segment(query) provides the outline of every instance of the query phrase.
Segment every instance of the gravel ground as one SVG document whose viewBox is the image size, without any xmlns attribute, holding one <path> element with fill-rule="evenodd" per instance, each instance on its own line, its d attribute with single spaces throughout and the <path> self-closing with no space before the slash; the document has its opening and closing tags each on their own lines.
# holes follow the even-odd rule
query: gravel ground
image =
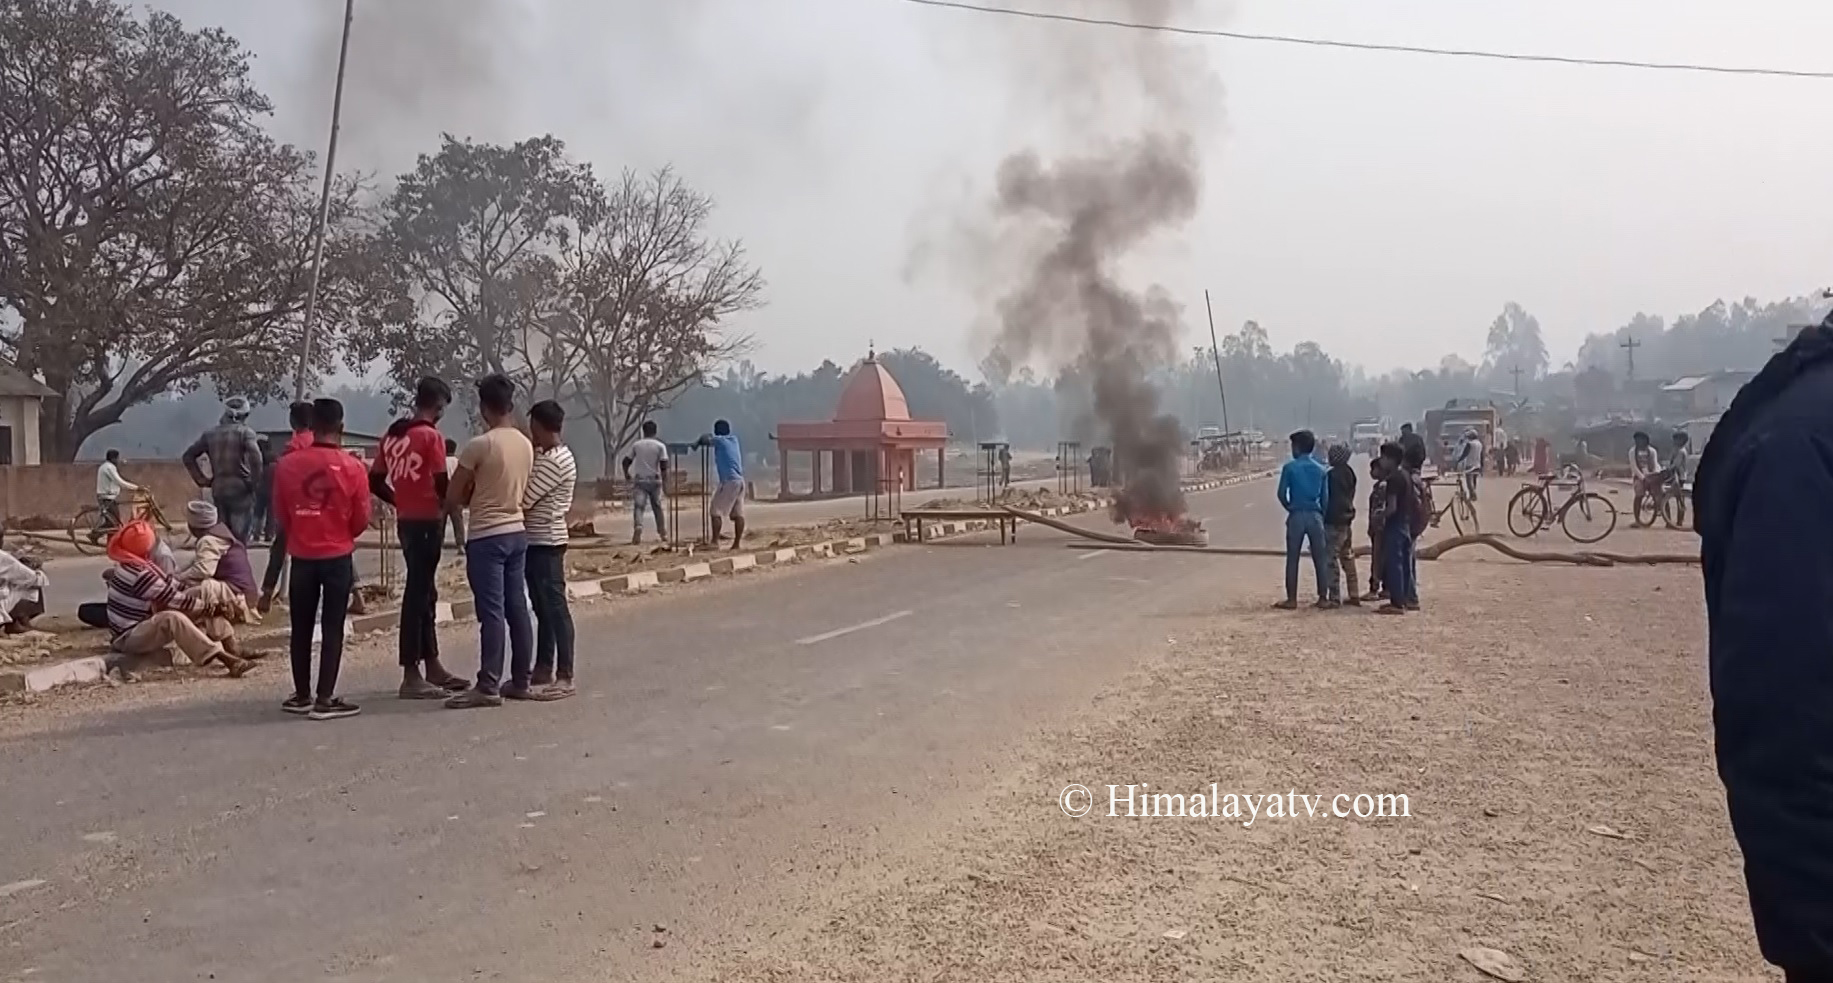
<svg viewBox="0 0 1833 983">
<path fill-rule="evenodd" d="M 823 898 L 786 899 L 780 933 L 717 970 L 716 978 L 744 980 L 1486 980 L 1458 954 L 1474 946 L 1506 951 L 1532 980 L 1768 980 L 1753 941 L 1740 870 L 1712 763 L 1697 568 L 1579 569 L 1476 558 L 1423 565 L 1425 615 L 1393 620 L 1358 611 L 1279 613 L 1263 608 L 1275 562 L 1231 562 L 1222 614 L 1167 623 L 1168 651 L 1094 704 L 1084 726 L 1048 735 L 1014 754 L 1009 776 L 974 812 L 938 820 L 933 837 L 913 839 L 890 868 L 839 879 Z M 1105 785 L 1142 783 L 1163 791 L 1271 794 L 1404 793 L 1411 819 L 1233 819 L 1107 819 Z M 1057 792 L 1072 781 L 1097 789 L 1098 814 L 1077 820 L 1060 812 Z"/>
</svg>

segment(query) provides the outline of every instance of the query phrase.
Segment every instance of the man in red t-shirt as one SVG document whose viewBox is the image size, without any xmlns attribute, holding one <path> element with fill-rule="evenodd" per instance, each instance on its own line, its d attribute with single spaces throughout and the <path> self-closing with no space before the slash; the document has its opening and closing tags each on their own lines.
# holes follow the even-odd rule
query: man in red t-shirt
<svg viewBox="0 0 1833 983">
<path fill-rule="evenodd" d="M 370 520 L 370 493 L 361 463 L 341 447 L 345 411 L 338 400 L 321 398 L 313 402 L 311 418 L 312 446 L 286 454 L 276 466 L 274 496 L 275 509 L 293 569 L 289 590 L 290 651 L 295 694 L 283 703 L 284 711 L 326 721 L 355 715 L 359 708 L 335 696 L 355 569 L 354 556 L 357 540 Z M 314 628 L 322 603 L 320 668 L 315 694 L 311 685 L 311 659 Z"/>
<path fill-rule="evenodd" d="M 437 377 L 425 377 L 417 384 L 414 415 L 391 424 L 368 478 L 373 495 L 394 507 L 406 571 L 401 605 L 398 653 L 403 676 L 398 695 L 403 699 L 441 699 L 468 686 L 467 681 L 450 673 L 440 661 L 436 625 L 437 592 L 436 576 L 442 557 L 446 511 L 444 502 L 448 483 L 446 440 L 437 426 L 453 395 L 448 385 Z"/>
</svg>

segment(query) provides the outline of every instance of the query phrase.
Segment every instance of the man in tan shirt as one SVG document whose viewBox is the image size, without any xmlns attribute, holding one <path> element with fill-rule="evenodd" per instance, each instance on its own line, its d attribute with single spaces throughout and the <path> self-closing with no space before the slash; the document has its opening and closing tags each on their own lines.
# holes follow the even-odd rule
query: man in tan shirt
<svg viewBox="0 0 1833 983">
<path fill-rule="evenodd" d="M 500 707 L 503 699 L 537 699 L 540 695 L 530 687 L 534 645 L 533 625 L 524 587 L 528 541 L 521 503 L 536 459 L 530 439 L 513 425 L 515 384 L 498 373 L 477 382 L 479 405 L 488 430 L 463 446 L 448 492 L 450 506 L 469 509 L 468 532 L 464 548 L 467 578 L 473 593 L 480 630 L 480 668 L 473 688 L 446 701 L 448 708 Z M 509 680 L 502 679 L 506 640 L 509 651 Z"/>
</svg>

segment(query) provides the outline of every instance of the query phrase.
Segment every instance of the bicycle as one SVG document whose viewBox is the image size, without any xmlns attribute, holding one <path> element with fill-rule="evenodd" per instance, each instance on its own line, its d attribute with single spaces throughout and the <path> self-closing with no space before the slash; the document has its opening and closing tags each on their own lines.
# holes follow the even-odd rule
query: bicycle
<svg viewBox="0 0 1833 983">
<path fill-rule="evenodd" d="M 168 534 L 175 529 L 164 514 L 151 492 L 142 491 L 133 498 L 127 510 L 128 514 L 119 524 L 104 521 L 98 504 L 85 505 L 71 520 L 68 527 L 69 538 L 80 554 L 91 555 L 104 551 L 108 535 L 130 520 L 143 519 L 151 522 Z"/>
<path fill-rule="evenodd" d="M 1662 482 L 1659 489 L 1651 493 L 1638 495 L 1634 507 L 1634 517 L 1637 524 L 1645 527 L 1654 525 L 1655 516 L 1659 515 L 1666 527 L 1673 530 L 1686 530 L 1688 520 L 1688 503 L 1691 497 L 1691 487 L 1676 477 Z"/>
<path fill-rule="evenodd" d="M 1548 473 L 1540 475 L 1537 483 L 1526 484 L 1509 500 L 1507 521 L 1510 532 L 1520 538 L 1528 538 L 1558 522 L 1567 536 L 1576 542 L 1590 544 L 1602 540 L 1614 530 L 1618 517 L 1616 506 L 1604 495 L 1586 490 L 1583 472 L 1569 465 L 1559 474 Z M 1556 481 L 1571 484 L 1571 494 L 1555 509 L 1551 490 Z M 1581 523 L 1575 529 L 1574 516 Z"/>
<path fill-rule="evenodd" d="M 1469 486 L 1465 473 L 1457 473 L 1451 482 L 1436 482 L 1441 488 L 1449 484 L 1455 488 L 1443 507 L 1436 510 L 1431 516 L 1430 523 L 1431 527 L 1438 527 L 1444 515 L 1450 514 L 1455 528 L 1460 535 L 1475 535 L 1481 533 L 1475 501 L 1469 495 Z"/>
</svg>

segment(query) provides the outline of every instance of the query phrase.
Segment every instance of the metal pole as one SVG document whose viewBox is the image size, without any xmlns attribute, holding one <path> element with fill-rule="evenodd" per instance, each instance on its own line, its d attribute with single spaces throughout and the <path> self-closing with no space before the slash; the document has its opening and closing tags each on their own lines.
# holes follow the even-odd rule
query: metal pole
<svg viewBox="0 0 1833 983">
<path fill-rule="evenodd" d="M 1222 368 L 1213 315 L 1213 307 L 1210 300 L 1210 293 L 1206 288 L 1205 293 L 1205 300 L 1212 340 L 1212 355 L 1214 359 L 1217 377 L 1223 421 L 1223 433 L 1232 432 L 1228 420 L 1225 388 L 1223 382 Z"/>
<path fill-rule="evenodd" d="M 328 146 L 324 166 L 324 174 L 318 220 L 313 234 L 313 254 L 294 397 L 296 401 L 304 399 L 313 345 L 322 268 L 324 245 L 333 184 L 343 94 L 352 24 L 354 19 L 355 0 L 346 0 Z"/>
</svg>

